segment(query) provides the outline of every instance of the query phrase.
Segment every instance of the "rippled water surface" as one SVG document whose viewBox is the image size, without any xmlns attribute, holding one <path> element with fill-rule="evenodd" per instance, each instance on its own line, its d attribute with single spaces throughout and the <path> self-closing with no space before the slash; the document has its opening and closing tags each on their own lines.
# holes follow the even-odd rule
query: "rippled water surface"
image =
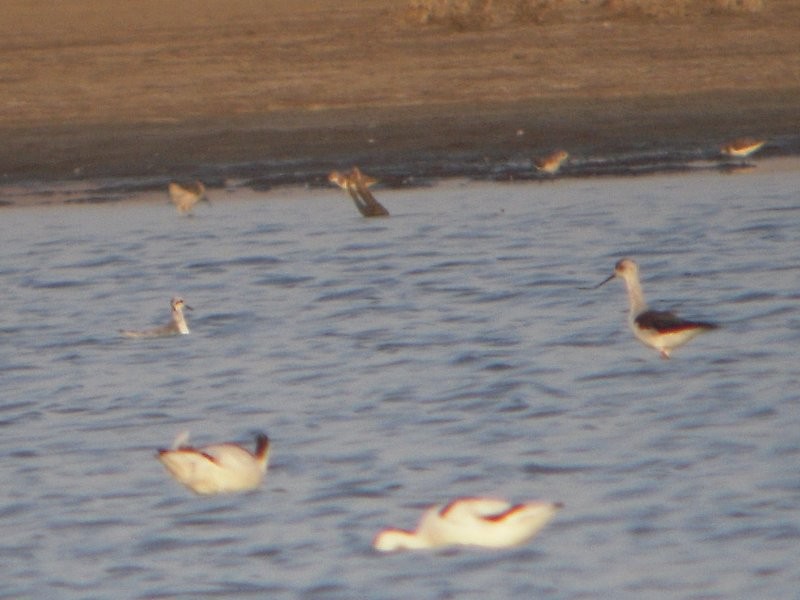
<svg viewBox="0 0 800 600">
<path fill-rule="evenodd" d="M 0 474 L 0 595 L 4 598 L 704 598 L 792 598 L 800 586 L 800 195 L 800 171 L 760 168 L 750 172 L 496 184 L 446 181 L 428 189 L 375 191 L 394 216 L 365 221 L 338 190 L 211 191 L 213 205 L 200 205 L 194 218 L 181 218 L 162 201 L 2 209 L 0 327 Z M 383 526 L 412 527 L 425 505 L 475 494 L 562 500 L 566 507 L 529 545 L 496 553 L 471 549 L 378 555 L 369 544 Z M 153 454 L 187 428 L 199 444 L 233 439 L 251 444 L 253 430 L 267 430 L 273 443 L 270 469 L 262 488 L 248 494 L 207 498 L 195 496 L 170 479 Z M 626 298 L 619 280 L 589 292 L 624 255 L 639 260 L 645 291 L 654 306 L 722 323 L 723 328 L 693 340 L 667 361 L 635 341 L 625 324 Z M 181 293 L 192 307 L 190 336 L 150 340 L 122 339 L 118 328 L 155 326 L 168 319 L 170 296 Z"/>
</svg>

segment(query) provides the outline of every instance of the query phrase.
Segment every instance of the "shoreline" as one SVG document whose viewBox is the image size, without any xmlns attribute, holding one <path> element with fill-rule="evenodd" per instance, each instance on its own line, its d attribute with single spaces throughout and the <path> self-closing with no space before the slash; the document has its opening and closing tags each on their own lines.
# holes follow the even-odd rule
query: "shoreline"
<svg viewBox="0 0 800 600">
<path fill-rule="evenodd" d="M 509 185 L 522 184 L 545 185 L 559 183 L 568 185 L 592 179 L 621 181 L 642 178 L 717 176 L 746 177 L 751 174 L 775 177 L 800 172 L 800 154 L 789 155 L 772 153 L 760 154 L 748 159 L 706 158 L 698 157 L 685 160 L 672 156 L 652 158 L 630 157 L 620 160 L 605 158 L 575 163 L 568 162 L 557 175 L 548 175 L 531 170 L 528 164 L 488 165 L 492 173 L 475 176 L 454 174 L 416 177 L 379 176 L 376 188 L 378 194 L 436 188 L 449 182 L 476 185 Z M 14 184 L 0 184 L 0 210 L 95 205 L 113 205 L 124 203 L 170 204 L 167 195 L 167 178 L 126 178 L 92 179 L 18 182 Z M 226 197 L 241 199 L 264 200 L 273 196 L 298 198 L 314 194 L 340 195 L 340 191 L 327 181 L 327 176 L 312 180 L 304 179 L 265 184 L 262 180 L 223 179 L 208 187 L 213 204 L 224 203 Z"/>
<path fill-rule="evenodd" d="M 485 177 L 489 164 L 523 160 L 563 147 L 574 156 L 630 156 L 658 154 L 710 159 L 717 155 L 720 144 L 733 137 L 752 135 L 769 139 L 765 152 L 771 156 L 800 154 L 800 121 L 799 88 L 772 92 L 768 99 L 754 91 L 605 99 L 592 98 L 533 99 L 481 106 L 439 104 L 280 112 L 261 115 L 206 118 L 181 122 L 88 124 L 0 130 L 6 143 L 0 148 L 1 184 L 35 181 L 66 181 L 119 178 L 184 179 L 193 177 L 255 179 L 262 185 L 298 184 L 319 179 L 332 169 L 356 165 L 396 177 Z"/>
</svg>

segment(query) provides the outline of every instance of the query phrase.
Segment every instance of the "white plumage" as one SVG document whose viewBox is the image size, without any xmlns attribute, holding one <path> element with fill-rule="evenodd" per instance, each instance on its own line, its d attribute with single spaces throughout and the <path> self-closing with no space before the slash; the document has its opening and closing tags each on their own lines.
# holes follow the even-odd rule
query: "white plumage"
<svg viewBox="0 0 800 600">
<path fill-rule="evenodd" d="M 505 548 L 519 545 L 529 540 L 564 506 L 560 503 L 545 501 L 534 501 L 513 505 L 505 500 L 481 497 L 473 498 L 458 498 L 445 505 L 433 506 L 424 513 L 415 531 L 410 531 L 394 528 L 385 529 L 376 536 L 373 543 L 375 549 L 384 552 L 407 549 L 426 549 L 456 545 L 465 545 L 489 548 Z"/>
<path fill-rule="evenodd" d="M 265 475 L 267 469 L 269 450 L 269 440 L 265 434 L 259 433 L 256 438 L 256 450 L 252 452 L 235 443 L 224 443 L 198 447 L 192 447 L 187 444 L 188 434 L 180 435 L 171 449 L 158 450 L 157 457 L 175 479 L 196 493 L 202 495 L 237 492 L 250 490 L 259 486 Z"/>
</svg>

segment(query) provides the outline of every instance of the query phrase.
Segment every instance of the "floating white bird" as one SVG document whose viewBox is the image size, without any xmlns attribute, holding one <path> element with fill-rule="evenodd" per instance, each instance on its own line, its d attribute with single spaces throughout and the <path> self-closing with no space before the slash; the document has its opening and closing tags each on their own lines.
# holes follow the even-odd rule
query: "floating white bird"
<svg viewBox="0 0 800 600">
<path fill-rule="evenodd" d="M 256 448 L 254 454 L 236 443 L 222 443 L 197 448 L 187 445 L 188 434 L 180 434 L 171 449 L 158 449 L 157 457 L 176 480 L 197 494 L 204 495 L 245 491 L 258 487 L 263 479 L 267 469 L 269 450 L 269 438 L 260 432 L 256 437 Z"/>
<path fill-rule="evenodd" d="M 650 310 L 645 301 L 639 278 L 639 269 L 636 261 L 626 258 L 616 262 L 614 273 L 595 287 L 599 287 L 616 277 L 622 278 L 626 286 L 629 302 L 629 313 L 628 318 L 629 326 L 636 338 L 645 344 L 658 350 L 663 358 L 668 359 L 672 351 L 701 333 L 719 327 L 714 323 L 684 320 L 671 312 Z"/>
<path fill-rule="evenodd" d="M 139 331 L 135 330 L 120 330 L 121 335 L 130 338 L 144 338 L 161 337 L 182 334 L 189 334 L 190 332 L 183 313 L 183 309 L 193 310 L 190 306 L 186 305 L 183 299 L 179 297 L 174 297 L 170 300 L 172 321 L 166 325 L 152 329 Z"/>
<path fill-rule="evenodd" d="M 503 500 L 490 498 L 470 497 L 457 499 L 445 505 L 433 506 L 424 513 L 415 531 L 390 528 L 382 530 L 374 539 L 373 546 L 376 550 L 384 552 L 408 549 L 428 549 L 456 545 L 478 546 L 488 548 L 505 548 L 519 545 L 529 540 L 550 521 L 563 504 L 549 501 L 535 501 L 513 505 Z"/>
<path fill-rule="evenodd" d="M 348 174 L 343 174 L 337 171 L 330 172 L 328 179 L 332 183 L 334 183 L 349 193 L 360 213 L 365 217 L 380 217 L 389 216 L 389 211 L 378 202 L 368 188 L 378 181 L 373 178 L 364 175 L 358 167 L 353 167 L 352 171 Z"/>
<path fill-rule="evenodd" d="M 171 182 L 168 187 L 169 194 L 172 202 L 180 213 L 186 215 L 190 214 L 193 207 L 200 201 L 210 202 L 206 193 L 206 189 L 203 183 L 199 181 L 186 184 L 180 184 L 175 182 Z"/>
</svg>

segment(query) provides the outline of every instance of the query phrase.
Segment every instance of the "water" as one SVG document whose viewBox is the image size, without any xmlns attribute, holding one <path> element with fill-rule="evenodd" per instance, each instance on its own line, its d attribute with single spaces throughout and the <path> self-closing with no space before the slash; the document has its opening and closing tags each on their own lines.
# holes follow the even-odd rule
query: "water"
<svg viewBox="0 0 800 600">
<path fill-rule="evenodd" d="M 0 598 L 556 598 L 792 598 L 800 585 L 800 437 L 800 235 L 799 170 L 762 167 L 752 172 L 497 184 L 449 180 L 430 188 L 375 192 L 394 215 L 388 220 L 364 220 L 339 190 L 278 189 L 262 193 L 217 190 L 194 218 L 179 218 L 168 204 L 148 202 L 2 209 L 0 404 Z M 457 550 L 379 555 L 369 547 L 382 526 L 412 527 L 427 504 L 478 494 L 562 500 L 567 506 L 529 545 L 506 551 Z M 264 428 L 272 440 L 271 466 L 262 489 L 243 495 L 197 498 L 170 479 L 153 454 L 186 428 L 198 444 L 232 439 L 252 444 L 252 431 Z M 602 280 L 623 255 L 638 259 L 650 304 L 722 323 L 724 328 L 692 340 L 668 361 L 636 342 L 625 326 L 626 299 L 620 281 L 590 292 L 576 289 Z M 181 293 L 192 307 L 190 336 L 151 340 L 122 340 L 116 329 L 157 325 L 168 320 L 170 296 Z"/>
</svg>

